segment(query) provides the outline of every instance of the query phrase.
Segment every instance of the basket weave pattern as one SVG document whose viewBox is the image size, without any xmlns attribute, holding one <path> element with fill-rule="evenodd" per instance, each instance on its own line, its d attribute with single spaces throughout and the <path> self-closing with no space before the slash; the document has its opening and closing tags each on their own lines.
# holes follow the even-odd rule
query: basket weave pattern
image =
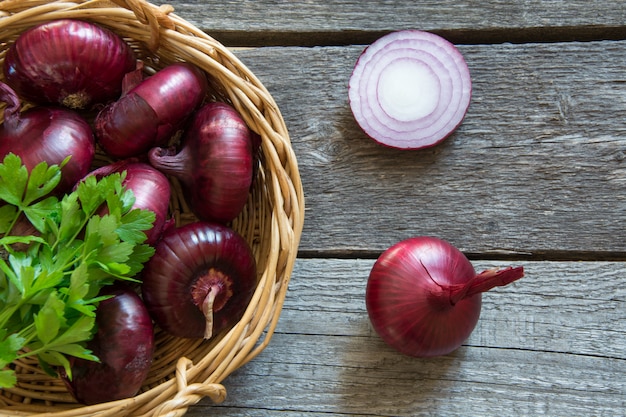
<svg viewBox="0 0 626 417">
<path fill-rule="evenodd" d="M 34 415 L 56 417 L 85 416 L 184 416 L 189 406 L 208 396 L 217 403 L 224 400 L 227 392 L 221 382 L 230 374 L 258 355 L 269 343 L 277 323 L 295 260 L 303 225 L 304 199 L 296 160 L 285 124 L 276 103 L 261 82 L 227 49 L 213 38 L 174 14 L 170 6 L 157 6 L 142 0 L 76 0 L 56 1 L 34 0 L 0 0 L 0 64 L 4 59 L 7 47 L 25 30 L 38 24 L 62 18 L 72 18 L 90 21 L 108 28 L 125 38 L 144 62 L 147 71 L 155 71 L 175 61 L 187 61 L 205 70 L 211 76 L 214 98 L 229 102 L 238 110 L 250 128 L 262 136 L 261 161 L 246 207 L 232 225 L 250 244 L 257 260 L 259 275 L 258 287 L 243 317 L 232 329 L 208 342 L 174 338 L 156 329 L 156 349 L 153 366 L 141 392 L 134 398 L 90 406 L 76 404 L 61 381 L 45 374 L 31 358 L 17 363 L 18 386 L 0 391 L 0 416 Z M 173 190 L 170 211 L 178 225 L 195 220 L 182 196 L 179 183 L 171 179 Z"/>
</svg>

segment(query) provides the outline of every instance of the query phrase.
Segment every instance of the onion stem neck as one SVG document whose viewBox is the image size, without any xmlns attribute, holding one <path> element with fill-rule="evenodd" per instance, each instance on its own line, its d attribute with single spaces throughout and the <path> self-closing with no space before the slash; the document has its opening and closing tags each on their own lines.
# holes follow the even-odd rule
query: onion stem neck
<svg viewBox="0 0 626 417">
<path fill-rule="evenodd" d="M 450 301 L 453 306 L 463 299 L 468 298 L 480 293 L 488 291 L 497 286 L 503 286 L 511 283 L 523 277 L 524 273 L 523 267 L 508 267 L 503 269 L 491 269 L 483 271 L 464 284 L 450 286 Z"/>
<path fill-rule="evenodd" d="M 191 289 L 191 293 L 194 303 L 203 315 L 205 324 L 204 333 L 204 338 L 209 339 L 215 335 L 217 326 L 219 328 L 220 318 L 215 314 L 221 310 L 233 295 L 231 279 L 221 271 L 214 268 L 211 268 L 199 277 Z"/>
<path fill-rule="evenodd" d="M 204 339 L 210 339 L 213 335 L 213 314 L 215 299 L 218 291 L 212 286 L 204 300 L 202 304 L 202 311 L 205 317 L 206 323 L 204 335 Z"/>
<path fill-rule="evenodd" d="M 149 153 L 149 162 L 156 168 L 167 174 L 178 177 L 183 183 L 190 183 L 193 177 L 190 166 L 191 158 L 189 147 L 184 147 L 176 154 L 175 150 L 170 148 L 154 148 Z"/>
</svg>

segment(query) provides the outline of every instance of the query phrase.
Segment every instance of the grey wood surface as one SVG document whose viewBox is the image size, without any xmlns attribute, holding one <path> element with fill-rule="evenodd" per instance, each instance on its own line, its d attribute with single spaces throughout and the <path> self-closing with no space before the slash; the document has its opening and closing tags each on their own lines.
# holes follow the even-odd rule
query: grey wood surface
<svg viewBox="0 0 626 417">
<path fill-rule="evenodd" d="M 188 409 L 189 417 L 212 416 L 626 416 L 626 115 L 626 8 L 621 0 L 593 1 L 369 1 L 207 1 L 173 0 L 175 12 L 231 47 L 248 46 L 235 52 L 266 85 L 278 103 L 291 134 L 302 176 L 307 207 L 300 251 L 276 334 L 262 354 L 223 381 L 229 397 L 219 406 L 206 399 Z M 390 245 L 408 236 L 432 234 L 449 240 L 469 255 L 477 269 L 519 263 L 526 267 L 526 277 L 514 284 L 484 294 L 481 321 L 466 343 L 452 355 L 426 360 L 404 357 L 388 347 L 373 333 L 364 308 L 365 282 L 375 258 Z M 354 63 L 365 46 L 386 32 L 410 27 L 439 33 L 458 44 L 470 67 L 474 89 L 470 109 L 461 128 L 441 145 L 425 151 L 403 152 L 380 147 L 365 137 L 353 121 L 347 101 L 347 83 Z"/>
<path fill-rule="evenodd" d="M 515 284 L 485 294 L 480 322 L 463 347 L 448 356 L 423 360 L 405 357 L 385 346 L 373 332 L 368 322 L 363 299 L 366 280 L 373 260 L 301 259 L 297 265 L 283 312 L 278 332 L 265 352 L 224 381 L 230 397 L 218 407 L 204 401 L 190 410 L 189 415 L 236 416 L 320 416 L 324 415 L 377 416 L 449 415 L 470 416 L 537 416 L 541 415 L 602 416 L 623 415 L 625 403 L 624 379 L 626 350 L 624 335 L 626 331 L 626 291 L 623 284 L 624 266 L 621 262 L 525 262 L 527 276 Z M 499 266 L 500 262 L 474 262 L 477 269 Z"/>
<path fill-rule="evenodd" d="M 361 1 L 357 0 L 305 1 L 273 0 L 230 0 L 214 3 L 198 0 L 177 0 L 168 2 L 176 7 L 177 14 L 206 31 L 215 34 L 223 44 L 252 45 L 320 45 L 370 42 L 383 33 L 404 28 L 416 28 L 437 32 L 458 43 L 495 43 L 504 41 L 525 42 L 532 40 L 544 41 L 622 38 L 625 33 L 626 8 L 621 0 L 518 0 L 483 0 L 442 1 L 432 0 L 408 1 Z"/>
<path fill-rule="evenodd" d="M 598 256 L 622 257 L 626 251 L 624 235 L 626 171 L 625 167 L 626 97 L 623 86 L 625 40 L 578 43 L 512 44 L 459 46 L 470 67 L 474 89 L 470 109 L 461 127 L 439 147 L 413 152 L 383 148 L 365 136 L 353 120 L 347 99 L 347 85 L 352 67 L 363 48 L 359 46 L 305 48 L 279 47 L 240 51 L 238 55 L 269 88 L 284 115 L 297 154 L 304 185 L 307 211 L 300 252 L 309 256 L 332 253 L 340 257 L 355 252 L 367 257 L 379 252 L 404 236 L 433 233 L 449 240 L 464 251 L 482 255 L 512 254 L 525 256 L 594 258 Z"/>
</svg>

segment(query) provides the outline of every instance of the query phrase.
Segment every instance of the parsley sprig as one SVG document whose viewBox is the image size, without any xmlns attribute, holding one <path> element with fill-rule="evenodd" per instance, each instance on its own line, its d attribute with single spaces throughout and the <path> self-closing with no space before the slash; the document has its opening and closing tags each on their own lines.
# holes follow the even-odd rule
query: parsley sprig
<svg viewBox="0 0 626 417">
<path fill-rule="evenodd" d="M 20 358 L 36 356 L 43 369 L 54 375 L 54 369 L 61 366 L 71 375 L 69 356 L 93 360 L 99 360 L 86 347 L 86 342 L 92 338 L 95 331 L 95 309 L 102 298 L 97 295 L 103 286 L 112 284 L 116 280 L 132 280 L 155 251 L 145 243 L 147 230 L 151 228 L 155 218 L 154 212 L 132 208 L 135 195 L 121 185 L 125 174 L 116 173 L 100 179 L 89 177 L 80 183 L 75 190 L 61 197 L 51 194 L 61 179 L 61 166 L 40 163 L 29 172 L 18 156 L 9 153 L 0 165 L 0 285 L 0 388 L 15 386 L 17 380 L 11 363 Z M 37 232 L 26 236 L 12 233 L 16 224 L 27 219 Z"/>
</svg>

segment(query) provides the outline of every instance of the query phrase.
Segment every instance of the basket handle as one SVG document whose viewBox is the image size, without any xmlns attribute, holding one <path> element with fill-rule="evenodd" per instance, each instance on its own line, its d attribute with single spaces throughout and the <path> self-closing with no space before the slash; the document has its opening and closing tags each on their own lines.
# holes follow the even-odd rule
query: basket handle
<svg viewBox="0 0 626 417">
<path fill-rule="evenodd" d="M 131 10 L 142 24 L 146 24 L 150 26 L 151 37 L 148 46 L 153 52 L 158 48 L 160 40 L 160 28 L 165 28 L 175 30 L 175 24 L 168 15 L 175 10 L 173 6 L 166 4 L 157 6 L 145 0 L 111 0 L 116 4 L 127 9 Z"/>
<path fill-rule="evenodd" d="M 216 383 L 196 383 L 188 384 L 187 379 L 187 372 L 193 365 L 191 360 L 183 356 L 178 359 L 176 366 L 176 378 L 177 394 L 172 398 L 162 403 L 154 409 L 152 415 L 163 417 L 174 417 L 183 416 L 191 405 L 198 403 L 204 397 L 208 397 L 216 404 L 223 402 L 226 397 L 226 389 L 222 384 Z"/>
</svg>

